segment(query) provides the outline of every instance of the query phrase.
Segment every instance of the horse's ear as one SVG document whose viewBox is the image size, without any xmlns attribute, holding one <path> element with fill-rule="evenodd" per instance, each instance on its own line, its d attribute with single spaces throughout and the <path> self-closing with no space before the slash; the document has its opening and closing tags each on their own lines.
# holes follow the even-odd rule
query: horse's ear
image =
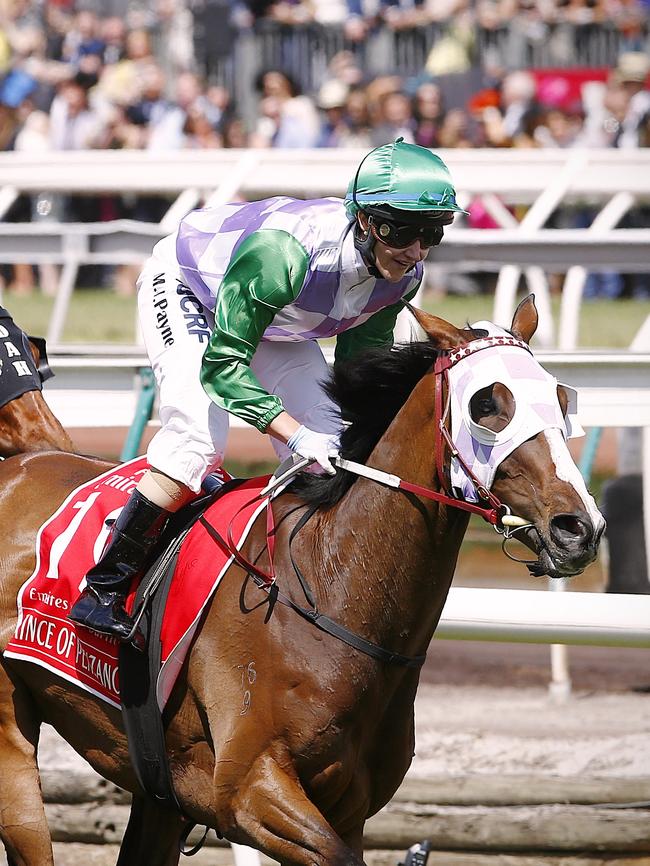
<svg viewBox="0 0 650 866">
<path fill-rule="evenodd" d="M 442 319 L 415 307 L 410 304 L 405 304 L 414 316 L 420 326 L 437 348 L 444 350 L 456 348 L 467 343 L 469 334 L 467 330 L 457 328 L 453 325 Z"/>
<path fill-rule="evenodd" d="M 511 329 L 512 333 L 518 338 L 529 344 L 537 328 L 538 322 L 538 315 L 534 300 L 535 296 L 531 293 L 520 302 L 514 314 Z"/>
</svg>

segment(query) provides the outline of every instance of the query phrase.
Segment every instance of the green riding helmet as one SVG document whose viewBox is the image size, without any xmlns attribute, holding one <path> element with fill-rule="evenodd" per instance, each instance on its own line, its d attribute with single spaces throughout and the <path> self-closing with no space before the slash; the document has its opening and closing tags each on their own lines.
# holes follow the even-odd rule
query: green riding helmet
<svg viewBox="0 0 650 866">
<path fill-rule="evenodd" d="M 405 142 L 401 136 L 393 142 L 376 148 L 364 157 L 349 185 L 345 199 L 346 210 L 352 219 L 361 211 L 409 224 L 433 221 L 443 224 L 451 222 L 455 213 L 467 213 L 456 203 L 456 192 L 448 169 L 441 158 L 426 148 Z"/>
<path fill-rule="evenodd" d="M 440 157 L 423 147 L 405 142 L 401 137 L 393 142 L 374 149 L 364 157 L 348 187 L 345 200 L 346 212 L 355 223 L 353 237 L 355 246 L 367 264 L 372 275 L 380 276 L 376 266 L 375 246 L 378 239 L 392 247 L 404 247 L 418 238 L 428 246 L 437 246 L 442 240 L 445 226 L 452 222 L 456 213 L 467 213 L 456 203 L 456 194 L 448 168 Z M 363 231 L 356 218 L 360 210 L 366 214 L 374 230 Z"/>
</svg>

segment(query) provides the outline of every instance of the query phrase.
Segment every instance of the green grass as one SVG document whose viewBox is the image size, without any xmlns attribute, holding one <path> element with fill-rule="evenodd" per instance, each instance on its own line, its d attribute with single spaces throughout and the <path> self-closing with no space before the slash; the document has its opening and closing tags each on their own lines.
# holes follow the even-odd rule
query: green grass
<svg viewBox="0 0 650 866">
<path fill-rule="evenodd" d="M 119 296 L 108 290 L 79 289 L 75 292 L 69 310 L 63 336 L 63 343 L 115 343 L 131 344 L 135 343 L 136 298 Z M 579 344 L 583 348 L 626 348 L 643 322 L 650 314 L 650 301 L 621 300 L 613 301 L 598 300 L 584 303 L 581 310 Z M 492 317 L 493 295 L 480 295 L 466 297 L 452 296 L 441 298 L 430 296 L 425 298 L 424 307 L 429 311 L 459 326 L 468 322 Z M 36 295 L 26 297 L 5 294 L 3 302 L 19 325 L 33 335 L 46 335 L 54 299 Z M 556 330 L 559 322 L 559 298 L 554 297 L 552 302 Z"/>
<path fill-rule="evenodd" d="M 62 342 L 89 344 L 97 343 L 134 344 L 136 337 L 136 297 L 123 297 L 105 289 L 81 289 L 75 291 L 67 315 Z M 55 299 L 36 294 L 31 296 L 17 296 L 5 293 L 2 303 L 9 311 L 18 325 L 34 336 L 46 336 L 47 330 Z"/>
<path fill-rule="evenodd" d="M 226 458 L 224 461 L 224 468 L 234 477 L 256 477 L 271 474 L 278 468 L 278 462 L 251 462 L 249 463 Z"/>
</svg>

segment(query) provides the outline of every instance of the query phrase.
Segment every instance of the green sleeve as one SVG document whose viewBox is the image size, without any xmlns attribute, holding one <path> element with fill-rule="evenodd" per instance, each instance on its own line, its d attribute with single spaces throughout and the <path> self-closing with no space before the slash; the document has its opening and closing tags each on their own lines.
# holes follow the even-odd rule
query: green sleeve
<svg viewBox="0 0 650 866">
<path fill-rule="evenodd" d="M 281 230 L 262 230 L 253 233 L 243 242 L 229 265 L 218 294 L 214 329 L 204 354 L 200 376 L 204 390 L 216 404 L 263 432 L 271 421 L 284 410 L 281 399 L 266 392 L 250 369 L 251 360 L 264 332 L 280 309 L 294 301 L 301 289 L 306 275 L 309 259 L 307 251 L 293 236 Z"/>
<path fill-rule="evenodd" d="M 339 362 L 353 357 L 366 348 L 388 345 L 393 345 L 393 334 L 397 317 L 404 306 L 404 301 L 411 301 L 416 294 L 420 286 L 419 282 L 416 287 L 406 294 L 400 301 L 377 312 L 359 326 L 350 329 L 338 335 L 335 350 L 335 362 Z"/>
</svg>

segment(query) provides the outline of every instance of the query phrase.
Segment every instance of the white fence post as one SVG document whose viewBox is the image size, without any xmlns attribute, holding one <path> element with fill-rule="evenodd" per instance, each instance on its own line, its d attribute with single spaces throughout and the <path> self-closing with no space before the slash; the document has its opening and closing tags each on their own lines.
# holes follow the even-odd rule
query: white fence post
<svg viewBox="0 0 650 866">
<path fill-rule="evenodd" d="M 535 293 L 539 317 L 538 336 L 542 345 L 546 347 L 552 345 L 554 328 L 550 300 L 550 293 L 548 280 L 542 268 L 538 266 L 529 266 L 523 270 L 530 290 Z M 519 225 L 517 220 L 496 195 L 491 194 L 482 198 L 485 208 L 495 221 L 503 228 L 518 229 Z M 521 271 L 517 268 L 509 271 L 505 265 L 500 274 L 499 280 L 503 280 L 503 313 L 504 315 L 507 303 L 513 311 L 517 285 Z M 509 325 L 509 318 L 505 325 Z M 497 303 L 495 295 L 495 308 Z"/>
<path fill-rule="evenodd" d="M 7 185 L 0 188 L 0 218 L 2 218 L 19 196 L 19 191 L 14 185 Z"/>
<path fill-rule="evenodd" d="M 641 454 L 641 463 L 643 506 L 643 520 L 645 545 L 646 573 L 650 582 L 650 425 L 646 425 L 642 429 Z M 650 316 L 648 316 L 638 331 L 630 345 L 630 351 L 650 352 Z"/>
<path fill-rule="evenodd" d="M 578 171 L 588 163 L 588 151 L 574 151 L 552 181 L 538 197 L 518 225 L 518 230 L 523 234 L 533 234 L 540 230 L 551 214 L 560 203 L 565 195 Z M 508 328 L 512 317 L 517 285 L 521 272 L 521 268 L 508 264 L 501 270 L 495 291 L 494 312 L 494 322 Z M 545 315 L 539 319 L 541 329 L 538 335 L 543 346 L 548 347 L 552 341 L 552 319 L 549 314 L 550 310 L 548 283 L 544 286 L 539 279 L 539 274 L 533 272 L 533 277 L 540 295 L 538 301 Z"/>
<path fill-rule="evenodd" d="M 551 680 L 549 684 L 549 693 L 552 699 L 559 703 L 567 701 L 570 696 L 572 687 L 570 673 L 568 647 L 564 644 L 552 644 L 550 648 L 551 674 Z M 566 588 L 566 579 L 549 579 L 549 591 L 554 592 L 564 592 Z"/>
<path fill-rule="evenodd" d="M 566 275 L 562 292 L 560 322 L 558 345 L 560 349 L 571 350 L 576 348 L 578 339 L 579 314 L 583 291 L 588 271 L 586 267 L 581 265 L 577 265 L 570 268 Z M 623 191 L 616 194 L 605 206 L 595 218 L 587 231 L 594 234 L 607 232 L 614 228 L 623 216 L 634 204 L 634 196 L 629 192 Z"/>
<path fill-rule="evenodd" d="M 66 256 L 60 276 L 56 297 L 46 336 L 47 341 L 51 344 L 61 343 L 61 338 L 65 324 L 70 301 L 74 288 L 79 267 L 88 251 L 88 237 L 84 235 L 69 235 L 63 237 L 63 249 Z"/>
</svg>

